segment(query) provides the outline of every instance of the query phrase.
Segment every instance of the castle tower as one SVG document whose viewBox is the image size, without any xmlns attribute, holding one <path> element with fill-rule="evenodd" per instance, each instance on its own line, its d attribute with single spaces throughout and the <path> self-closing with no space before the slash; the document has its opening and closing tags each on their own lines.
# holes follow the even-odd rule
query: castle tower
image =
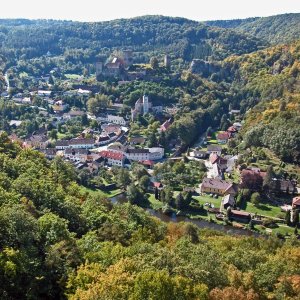
<svg viewBox="0 0 300 300">
<path fill-rule="evenodd" d="M 97 62 L 96 65 L 96 76 L 100 76 L 98 75 L 102 74 L 103 70 L 103 63 L 101 62 Z"/>
<path fill-rule="evenodd" d="M 143 98 L 143 115 L 147 114 L 149 111 L 149 105 L 148 96 L 144 95 Z"/>
<path fill-rule="evenodd" d="M 164 65 L 166 68 L 170 68 L 171 64 L 171 60 L 169 56 L 167 55 L 165 55 L 164 58 Z"/>
<path fill-rule="evenodd" d="M 131 50 L 125 50 L 124 49 L 123 54 L 124 59 L 125 67 L 128 67 L 132 65 L 133 63 L 133 57 L 132 59 L 133 51 Z"/>
</svg>

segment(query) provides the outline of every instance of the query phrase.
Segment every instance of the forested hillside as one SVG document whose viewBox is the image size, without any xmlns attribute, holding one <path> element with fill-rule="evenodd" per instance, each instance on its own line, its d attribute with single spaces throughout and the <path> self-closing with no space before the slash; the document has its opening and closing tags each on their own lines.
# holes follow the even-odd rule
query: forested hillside
<svg viewBox="0 0 300 300">
<path fill-rule="evenodd" d="M 295 42 L 288 46 L 279 46 L 239 57 L 232 57 L 227 59 L 225 64 L 229 64 L 233 73 L 234 82 L 233 84 L 241 87 L 241 97 L 244 97 L 240 104 L 250 109 L 246 116 L 246 121 L 243 130 L 246 147 L 253 146 L 264 146 L 269 148 L 283 160 L 292 162 L 299 163 L 300 159 L 300 75 L 300 66 L 299 62 L 300 52 L 300 42 Z M 258 103 L 257 105 L 253 107 L 254 103 Z"/>
<path fill-rule="evenodd" d="M 292 240 L 288 243 L 272 239 L 227 236 L 220 233 L 201 230 L 190 224 L 166 224 L 150 216 L 141 209 L 128 204 L 114 206 L 105 199 L 97 198 L 81 192 L 80 188 L 76 183 L 76 174 L 72 166 L 59 158 L 49 162 L 36 151 L 21 148 L 9 141 L 3 132 L 0 136 L 0 248 L 0 299 L 7 299 L 135 299 L 216 299 L 232 299 L 233 296 L 240 299 L 283 299 L 296 299 L 299 294 L 299 273 L 300 246 L 298 241 Z"/>
<path fill-rule="evenodd" d="M 285 14 L 273 16 L 260 18 L 251 18 L 239 20 L 231 20 L 209 21 L 204 23 L 208 25 L 220 27 L 225 28 L 231 28 L 251 35 L 270 44 L 275 45 L 281 43 L 289 43 L 300 38 L 300 14 Z"/>
<path fill-rule="evenodd" d="M 1 44 L 0 53 L 8 59 L 31 58 L 43 56 L 49 51 L 54 55 L 60 55 L 73 49 L 80 49 L 90 59 L 94 59 L 105 47 L 109 48 L 132 47 L 135 51 L 148 52 L 158 51 L 172 54 L 176 57 L 187 59 L 195 58 L 195 54 L 200 58 L 211 56 L 217 59 L 222 59 L 231 54 L 239 54 L 251 52 L 257 50 L 262 44 L 259 40 L 246 34 L 225 29 L 209 27 L 197 22 L 185 19 L 157 16 L 147 16 L 131 19 L 123 19 L 106 22 L 90 23 L 51 21 L 5 20 L 0 20 L 0 38 Z"/>
</svg>

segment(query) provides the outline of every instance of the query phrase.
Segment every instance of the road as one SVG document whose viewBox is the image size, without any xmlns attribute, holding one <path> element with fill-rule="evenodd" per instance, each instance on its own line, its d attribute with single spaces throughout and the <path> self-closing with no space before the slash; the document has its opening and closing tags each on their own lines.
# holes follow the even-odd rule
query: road
<svg viewBox="0 0 300 300">
<path fill-rule="evenodd" d="M 182 153 L 186 151 L 188 148 L 192 148 L 201 147 L 204 143 L 206 137 L 206 133 L 203 133 L 197 140 L 195 143 L 190 146 L 181 147 L 173 153 L 171 157 L 174 158 L 176 157 L 180 157 Z"/>
</svg>

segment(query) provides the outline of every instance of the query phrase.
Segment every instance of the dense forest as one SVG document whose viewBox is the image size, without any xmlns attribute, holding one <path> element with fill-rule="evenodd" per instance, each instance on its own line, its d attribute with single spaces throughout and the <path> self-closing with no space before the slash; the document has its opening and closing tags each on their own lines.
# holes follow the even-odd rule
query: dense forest
<svg viewBox="0 0 300 300">
<path fill-rule="evenodd" d="M 146 52 L 160 51 L 172 54 L 176 57 L 187 59 L 193 58 L 196 52 L 201 59 L 210 56 L 221 60 L 231 54 L 238 54 L 251 52 L 256 50 L 262 45 L 259 40 L 252 36 L 226 29 L 209 27 L 203 24 L 185 19 L 157 16 L 147 16 L 130 19 L 123 19 L 106 22 L 88 23 L 54 21 L 0 20 L 0 37 L 1 45 L 0 52 L 7 60 L 36 58 L 45 55 L 49 52 L 54 55 L 60 55 L 73 49 L 81 49 L 82 52 L 87 51 L 86 55 L 93 59 L 105 48 L 110 48 L 132 47 L 135 51 Z"/>
<path fill-rule="evenodd" d="M 298 163 L 300 162 L 300 130 L 299 126 L 300 110 L 300 95 L 299 84 L 300 66 L 299 62 L 300 52 L 300 42 L 295 42 L 288 46 L 278 46 L 261 51 L 239 57 L 232 57 L 226 60 L 225 64 L 228 63 L 233 71 L 234 84 L 241 87 L 241 96 L 245 98 L 241 100 L 240 105 L 248 109 L 253 108 L 246 113 L 245 125 L 243 129 L 245 147 L 255 146 L 256 147 L 263 146 L 269 148 L 283 160 Z M 257 101 L 257 105 L 253 106 Z"/>
<path fill-rule="evenodd" d="M 76 182 L 76 173 L 72 166 L 58 158 L 50 162 L 37 152 L 29 149 L 22 150 L 17 144 L 12 144 L 3 132 L 0 136 L 0 187 L 1 191 L 0 208 L 0 248 L 0 295 L 1 299 L 56 299 L 61 298 L 80 299 L 234 299 L 286 299 L 296 299 L 299 294 L 299 273 L 300 245 L 296 239 L 285 243 L 271 238 L 231 237 L 217 232 L 201 230 L 189 223 L 166 224 L 149 215 L 141 209 L 128 204 L 114 205 L 104 199 L 96 198 L 82 192 Z"/>
<path fill-rule="evenodd" d="M 300 14 L 284 14 L 274 16 L 259 18 L 252 18 L 236 20 L 212 21 L 205 22 L 205 24 L 218 27 L 235 29 L 242 32 L 252 35 L 272 45 L 275 45 L 281 43 L 289 43 L 300 38 Z"/>
</svg>

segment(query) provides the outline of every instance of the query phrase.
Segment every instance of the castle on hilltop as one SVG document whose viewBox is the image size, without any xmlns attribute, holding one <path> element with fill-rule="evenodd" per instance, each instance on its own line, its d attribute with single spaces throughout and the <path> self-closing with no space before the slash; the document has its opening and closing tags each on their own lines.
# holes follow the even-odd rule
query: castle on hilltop
<svg viewBox="0 0 300 300">
<path fill-rule="evenodd" d="M 131 50 L 123 50 L 121 55 L 119 56 L 114 56 L 108 63 L 104 64 L 101 62 L 97 62 L 96 65 L 96 76 L 100 76 L 101 75 L 111 77 L 118 77 L 124 73 L 125 73 L 125 70 L 133 64 L 133 51 Z"/>
</svg>

